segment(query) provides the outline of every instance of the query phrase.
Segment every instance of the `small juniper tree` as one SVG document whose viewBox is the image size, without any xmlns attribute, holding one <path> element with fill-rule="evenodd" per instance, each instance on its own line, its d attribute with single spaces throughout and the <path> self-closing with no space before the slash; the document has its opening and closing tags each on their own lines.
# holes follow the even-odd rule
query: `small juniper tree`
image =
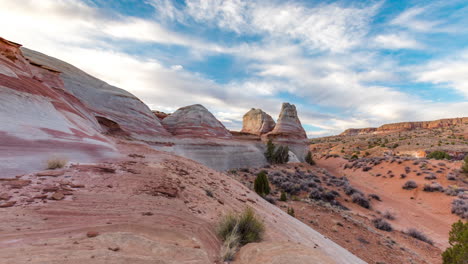
<svg viewBox="0 0 468 264">
<path fill-rule="evenodd" d="M 462 167 L 462 170 L 463 172 L 468 174 L 468 154 L 467 154 L 464 159 L 464 163 Z"/>
<path fill-rule="evenodd" d="M 274 163 L 280 164 L 287 163 L 289 159 L 289 147 L 287 146 L 279 146 L 275 152 L 274 157 Z"/>
<path fill-rule="evenodd" d="M 287 197 L 285 192 L 283 191 L 281 192 L 280 201 L 287 201 Z"/>
<path fill-rule="evenodd" d="M 449 160 L 451 158 L 450 155 L 443 151 L 434 151 L 430 153 L 427 156 L 428 159 L 434 159 L 438 160 L 445 159 Z"/>
<path fill-rule="evenodd" d="M 273 163 L 274 162 L 275 146 L 270 138 L 267 143 L 267 149 L 265 153 L 264 152 L 265 157 L 269 163 Z"/>
<path fill-rule="evenodd" d="M 464 264 L 468 263 L 468 222 L 463 223 L 460 219 L 459 221 L 453 224 L 451 230 L 449 234 L 449 242 L 451 246 L 445 250 L 442 254 L 444 264 Z"/>
<path fill-rule="evenodd" d="M 294 208 L 290 207 L 287 208 L 287 213 L 293 217 L 295 217 L 295 213 Z"/>
<path fill-rule="evenodd" d="M 313 165 L 315 165 L 315 161 L 313 160 L 311 151 L 308 151 L 307 156 L 306 154 L 305 160 L 308 164 Z"/>
<path fill-rule="evenodd" d="M 254 189 L 256 193 L 262 196 L 265 196 L 269 194 L 270 192 L 270 188 L 268 179 L 267 175 L 265 171 L 260 171 L 262 172 L 258 173 L 256 178 L 254 182 Z"/>
</svg>

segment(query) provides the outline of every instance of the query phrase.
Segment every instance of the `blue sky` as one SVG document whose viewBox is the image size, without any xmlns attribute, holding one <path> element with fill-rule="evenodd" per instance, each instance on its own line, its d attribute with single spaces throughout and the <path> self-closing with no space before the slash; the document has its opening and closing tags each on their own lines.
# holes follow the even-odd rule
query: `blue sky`
<svg viewBox="0 0 468 264">
<path fill-rule="evenodd" d="M 336 134 L 347 128 L 377 126 L 383 123 L 468 116 L 468 1 L 343 1 L 189 0 L 170 1 L 164 0 L 124 0 L 116 1 L 94 0 L 20 0 L 16 1 L 0 0 L 0 22 L 12 26 L 0 28 L 0 36 L 66 61 L 105 81 L 134 93 L 153 109 L 170 112 L 182 106 L 198 103 L 205 105 L 230 129 L 240 129 L 243 114 L 253 107 L 263 109 L 276 118 L 282 102 L 287 101 L 296 104 L 302 122 L 310 137 Z"/>
</svg>

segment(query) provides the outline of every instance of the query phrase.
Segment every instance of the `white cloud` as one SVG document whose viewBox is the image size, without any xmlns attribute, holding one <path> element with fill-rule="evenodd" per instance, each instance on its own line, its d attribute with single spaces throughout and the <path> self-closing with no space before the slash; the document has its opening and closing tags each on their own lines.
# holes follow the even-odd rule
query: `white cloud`
<svg viewBox="0 0 468 264">
<path fill-rule="evenodd" d="M 466 98 L 468 98 L 468 50 L 459 52 L 455 55 L 447 58 L 433 60 L 423 66 L 412 68 L 416 80 L 420 82 L 427 82 L 439 85 L 443 85 L 447 88 L 456 90 Z"/>
<path fill-rule="evenodd" d="M 399 15 L 394 19 L 391 22 L 392 25 L 396 25 L 407 28 L 417 31 L 425 32 L 433 30 L 437 25 L 441 24 L 441 22 L 437 20 L 433 20 L 431 21 L 420 18 L 421 15 L 427 12 L 427 8 L 419 7 L 414 7 L 406 10 Z"/>
<path fill-rule="evenodd" d="M 375 42 L 381 47 L 388 49 L 419 49 L 423 47 L 423 45 L 419 43 L 415 40 L 405 34 L 388 34 L 384 35 L 379 35 L 375 37 Z"/>
</svg>

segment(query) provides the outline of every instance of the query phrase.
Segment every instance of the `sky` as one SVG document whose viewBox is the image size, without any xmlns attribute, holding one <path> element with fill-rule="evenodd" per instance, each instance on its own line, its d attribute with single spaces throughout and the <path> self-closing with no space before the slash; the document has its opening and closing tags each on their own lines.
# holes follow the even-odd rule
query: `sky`
<svg viewBox="0 0 468 264">
<path fill-rule="evenodd" d="M 167 112 L 192 104 L 204 104 L 228 129 L 239 130 L 242 126 L 242 117 L 251 108 L 261 108 L 276 119 L 283 101 L 296 104 L 300 119 L 310 138 L 337 134 L 348 128 L 370 127 L 395 122 L 433 120 L 443 118 L 468 116 L 468 5 L 466 0 L 437 1 L 421 0 L 340 1 L 230 0 L 113 0 L 0 0 L 0 36 L 74 65 L 102 80 L 129 91 L 138 97 L 152 109 Z"/>
</svg>

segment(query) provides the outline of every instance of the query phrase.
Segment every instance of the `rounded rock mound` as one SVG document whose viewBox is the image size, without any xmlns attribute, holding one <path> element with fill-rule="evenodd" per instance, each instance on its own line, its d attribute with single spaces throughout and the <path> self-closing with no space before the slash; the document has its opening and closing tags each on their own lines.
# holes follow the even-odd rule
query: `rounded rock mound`
<svg viewBox="0 0 468 264">
<path fill-rule="evenodd" d="M 207 137 L 230 138 L 233 136 L 231 134 L 218 119 L 203 106 L 199 104 L 196 104 L 180 108 L 172 114 L 163 119 L 162 122 L 163 126 L 172 134 L 177 136 L 200 137 Z"/>
</svg>

